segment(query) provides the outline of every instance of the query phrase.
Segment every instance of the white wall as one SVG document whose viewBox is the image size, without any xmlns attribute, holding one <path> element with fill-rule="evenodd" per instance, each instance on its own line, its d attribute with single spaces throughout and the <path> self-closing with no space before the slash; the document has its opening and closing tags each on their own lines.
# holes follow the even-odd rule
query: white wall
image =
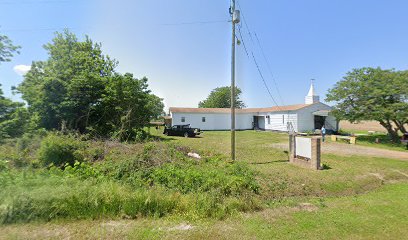
<svg viewBox="0 0 408 240">
<path fill-rule="evenodd" d="M 263 118 L 265 122 L 265 130 L 288 131 L 287 126 L 288 122 L 291 122 L 295 131 L 298 132 L 310 131 L 314 130 L 314 117 L 313 112 L 321 110 L 331 110 L 331 107 L 322 103 L 317 103 L 296 111 L 253 113 L 236 113 L 236 130 L 242 130 L 253 129 L 253 116 L 270 116 L 270 123 L 268 123 L 268 119 L 264 117 L 259 117 L 259 127 L 263 126 Z M 172 117 L 172 125 L 190 124 L 194 128 L 199 128 L 203 130 L 228 130 L 231 126 L 230 113 L 171 113 Z M 335 117 L 330 116 L 326 118 L 326 123 L 336 128 L 337 126 Z M 181 123 L 181 117 L 185 117 L 186 121 Z M 206 117 L 206 122 L 202 122 L 202 117 Z"/>
<path fill-rule="evenodd" d="M 284 112 L 274 112 L 272 113 L 262 113 L 262 115 L 265 114 L 265 116 L 269 116 L 270 118 L 270 123 L 269 123 L 267 118 L 265 118 L 265 129 L 267 130 L 284 131 L 288 131 L 287 126 L 288 122 L 292 122 L 294 128 L 296 132 L 297 128 L 297 115 L 296 113 Z"/>
<path fill-rule="evenodd" d="M 199 128 L 202 130 L 229 130 L 231 126 L 231 115 L 228 113 L 172 113 L 172 125 L 179 125 L 190 124 L 194 128 Z M 249 114 L 245 113 L 246 114 L 236 113 L 236 130 L 243 130 L 252 129 L 253 117 L 253 113 Z M 206 121 L 202 123 L 202 117 L 205 117 Z M 182 117 L 185 117 L 185 122 L 181 122 Z"/>
<path fill-rule="evenodd" d="M 297 122 L 298 120 L 298 132 L 311 131 L 315 130 L 314 129 L 314 117 L 313 112 L 315 112 L 321 110 L 331 110 L 331 107 L 325 104 L 321 103 L 317 103 L 310 106 L 301 109 L 297 111 L 298 115 Z M 330 117 L 325 121 L 329 121 L 329 124 L 333 126 L 335 128 L 336 126 L 334 117 Z"/>
</svg>

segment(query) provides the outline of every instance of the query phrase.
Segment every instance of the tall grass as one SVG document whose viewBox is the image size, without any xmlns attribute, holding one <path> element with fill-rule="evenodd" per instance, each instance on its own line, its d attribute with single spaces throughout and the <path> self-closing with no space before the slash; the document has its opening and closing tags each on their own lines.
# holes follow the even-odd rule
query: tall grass
<svg viewBox="0 0 408 240">
<path fill-rule="evenodd" d="M 108 155 L 104 161 L 94 162 L 77 162 L 73 165 L 69 162 L 62 168 L 57 167 L 34 169 L 26 169 L 4 168 L 0 173 L 0 222 L 4 224 L 37 221 L 48 221 L 61 218 L 68 219 L 129 218 L 146 217 L 160 217 L 172 214 L 177 214 L 194 218 L 199 217 L 222 218 L 236 212 L 252 210 L 261 208 L 261 203 L 257 199 L 258 185 L 255 179 L 255 175 L 246 164 L 230 164 L 218 156 L 209 157 L 201 160 L 194 160 L 186 157 L 184 152 L 173 145 L 162 143 L 149 143 L 143 146 L 143 150 L 133 156 Z M 48 159 L 53 159 L 51 154 Z"/>
</svg>

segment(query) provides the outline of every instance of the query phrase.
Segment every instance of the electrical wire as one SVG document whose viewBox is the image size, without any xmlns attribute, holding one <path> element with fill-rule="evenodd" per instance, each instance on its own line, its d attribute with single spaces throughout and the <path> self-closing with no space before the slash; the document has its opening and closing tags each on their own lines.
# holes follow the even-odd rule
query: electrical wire
<svg viewBox="0 0 408 240">
<path fill-rule="evenodd" d="M 55 3 L 59 4 L 64 3 L 72 3 L 72 1 L 64 0 L 44 0 L 42 1 L 0 1 L 0 4 L 7 5 L 16 5 L 33 4 L 42 4 Z"/>
<path fill-rule="evenodd" d="M 264 75 L 261 70 L 257 60 L 256 59 L 255 55 L 251 49 L 251 51 L 252 59 L 255 65 L 263 83 L 273 103 L 280 109 L 281 109 L 279 104 L 277 102 L 273 96 L 269 87 L 265 79 Z M 243 20 L 244 26 L 246 27 L 249 36 L 253 45 L 255 45 L 255 41 L 254 41 L 250 30 L 248 25 L 242 12 L 242 8 L 240 6 L 238 1 L 237 0 L 238 7 L 239 7 L 241 11 L 241 15 Z M 240 28 L 239 26 L 238 31 L 240 34 L 242 42 L 246 52 L 248 53 L 246 46 L 245 41 L 242 35 L 241 30 L 241 26 Z"/>
<path fill-rule="evenodd" d="M 164 23 L 159 25 L 167 26 L 171 26 L 188 25 L 195 25 L 208 24 L 223 23 L 227 23 L 230 21 L 228 20 L 218 20 L 214 21 L 201 21 L 189 22 L 173 23 Z"/>
<path fill-rule="evenodd" d="M 284 101 L 281 94 L 277 83 L 272 72 L 270 64 L 268 59 L 265 54 L 262 46 L 259 39 L 255 31 L 255 37 L 256 39 L 264 59 L 267 65 L 267 67 L 274 83 L 276 89 L 279 96 L 280 100 L 282 104 L 283 105 L 284 105 Z"/>
<path fill-rule="evenodd" d="M 238 30 L 240 37 L 242 41 L 243 46 L 246 54 L 248 58 L 250 58 L 248 52 L 245 42 L 243 41 L 243 37 L 241 31 L 241 27 L 242 26 L 238 25 Z"/>
</svg>

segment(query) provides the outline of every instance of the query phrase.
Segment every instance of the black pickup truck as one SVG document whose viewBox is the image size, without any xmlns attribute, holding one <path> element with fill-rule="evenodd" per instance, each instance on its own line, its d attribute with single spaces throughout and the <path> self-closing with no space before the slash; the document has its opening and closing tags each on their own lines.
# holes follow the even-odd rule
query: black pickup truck
<svg viewBox="0 0 408 240">
<path fill-rule="evenodd" d="M 191 137 L 195 137 L 196 135 L 200 135 L 200 129 L 196 128 L 191 128 L 190 125 L 175 125 L 170 128 L 166 127 L 164 130 L 163 134 L 167 135 L 168 136 L 178 136 Z"/>
</svg>

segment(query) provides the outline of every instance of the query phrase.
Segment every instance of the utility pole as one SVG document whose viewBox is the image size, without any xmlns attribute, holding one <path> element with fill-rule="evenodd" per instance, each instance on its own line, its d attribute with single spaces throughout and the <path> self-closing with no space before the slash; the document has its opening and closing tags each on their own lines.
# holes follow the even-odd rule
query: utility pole
<svg viewBox="0 0 408 240">
<path fill-rule="evenodd" d="M 231 158 L 234 162 L 235 160 L 235 152 L 236 148 L 235 139 L 235 46 L 236 36 L 235 32 L 236 30 L 236 26 L 240 21 L 240 12 L 237 10 L 235 10 L 235 0 L 232 0 L 231 3 L 230 10 L 232 26 L 232 51 L 231 72 Z"/>
</svg>

